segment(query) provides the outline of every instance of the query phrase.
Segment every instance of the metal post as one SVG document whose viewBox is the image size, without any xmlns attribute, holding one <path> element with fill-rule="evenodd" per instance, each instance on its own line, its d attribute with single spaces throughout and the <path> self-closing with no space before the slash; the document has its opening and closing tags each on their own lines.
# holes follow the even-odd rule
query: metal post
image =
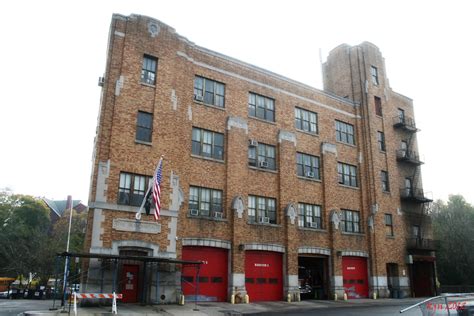
<svg viewBox="0 0 474 316">
<path fill-rule="evenodd" d="M 197 302 L 199 290 L 199 280 L 200 268 L 200 264 L 198 264 L 197 267 L 196 285 L 195 296 L 195 308 L 192 310 L 196 311 L 200 311 L 199 310 L 197 307 Z"/>
<path fill-rule="evenodd" d="M 159 270 L 158 268 L 159 264 L 160 263 L 156 262 L 156 303 L 160 302 L 159 301 Z"/>
<path fill-rule="evenodd" d="M 51 309 L 51 310 L 55 310 L 58 308 L 55 308 L 56 293 L 57 291 L 58 279 L 57 279 L 59 274 L 58 272 L 59 260 L 59 256 L 56 256 L 55 265 L 54 275 L 55 277 L 55 283 L 53 293 L 53 305 Z"/>
<path fill-rule="evenodd" d="M 117 279 L 117 272 L 118 262 L 116 258 L 114 261 L 113 282 L 112 287 L 113 292 L 117 292 L 117 285 L 116 287 Z"/>
<path fill-rule="evenodd" d="M 105 265 L 107 264 L 107 260 L 102 259 L 101 261 L 100 270 L 101 268 L 100 272 L 101 274 L 100 289 L 100 293 L 101 293 L 105 292 L 103 291 L 104 275 Z"/>
<path fill-rule="evenodd" d="M 142 305 L 146 305 L 147 303 L 147 281 L 146 283 L 147 277 L 146 278 L 147 272 L 147 262 L 145 261 L 142 263 L 144 264 L 143 275 L 143 282 L 142 293 L 142 297 L 141 301 Z"/>
<path fill-rule="evenodd" d="M 448 312 L 448 316 L 450 316 L 450 309 L 448 303 L 448 296 L 445 296 L 444 298 L 445 300 L 446 308 Z"/>
</svg>

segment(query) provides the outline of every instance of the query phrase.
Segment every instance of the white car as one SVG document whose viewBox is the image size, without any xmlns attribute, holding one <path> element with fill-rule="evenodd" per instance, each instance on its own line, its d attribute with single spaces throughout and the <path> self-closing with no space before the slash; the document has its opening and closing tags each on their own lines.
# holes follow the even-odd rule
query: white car
<svg viewBox="0 0 474 316">
<path fill-rule="evenodd" d="M 0 298 L 9 298 L 9 297 L 11 294 L 11 290 L 7 291 L 4 291 L 0 292 Z"/>
</svg>

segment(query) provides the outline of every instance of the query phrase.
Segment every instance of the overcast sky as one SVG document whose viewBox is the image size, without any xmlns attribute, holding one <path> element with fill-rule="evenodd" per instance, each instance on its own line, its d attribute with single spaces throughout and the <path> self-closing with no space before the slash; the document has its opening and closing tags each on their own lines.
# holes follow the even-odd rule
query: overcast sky
<svg viewBox="0 0 474 316">
<path fill-rule="evenodd" d="M 356 45 L 367 40 L 377 45 L 385 58 L 390 85 L 396 91 L 413 99 L 417 124 L 421 130 L 418 134 L 420 153 L 426 163 L 422 168 L 424 188 L 435 199 L 447 199 L 449 194 L 461 194 L 474 205 L 474 156 L 473 99 L 470 94 L 474 89 L 474 1 L 333 1 L 264 0 L 214 1 L 158 1 L 64 1 L 0 1 L 0 39 L 0 133 L 1 137 L 0 172 L 0 188 L 9 187 L 15 192 L 64 200 L 68 194 L 87 203 L 90 177 L 92 152 L 100 98 L 100 88 L 97 84 L 98 77 L 104 74 L 108 31 L 113 13 L 146 15 L 158 19 L 174 28 L 178 33 L 199 45 L 322 89 L 319 48 L 325 60 L 329 51 L 341 43 Z"/>
</svg>

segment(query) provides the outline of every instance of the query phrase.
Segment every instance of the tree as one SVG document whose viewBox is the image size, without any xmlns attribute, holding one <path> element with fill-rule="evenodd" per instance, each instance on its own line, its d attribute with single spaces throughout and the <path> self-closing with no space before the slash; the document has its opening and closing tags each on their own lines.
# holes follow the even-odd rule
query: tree
<svg viewBox="0 0 474 316">
<path fill-rule="evenodd" d="M 447 203 L 439 200 L 433 204 L 433 233 L 436 239 L 440 240 L 440 247 L 437 256 L 437 262 L 438 274 L 441 284 L 452 285 L 474 285 L 474 207 L 465 201 L 463 197 L 459 195 L 451 195 Z"/>
<path fill-rule="evenodd" d="M 0 193 L 0 223 L 1 227 L 0 234 L 0 275 L 16 277 L 22 275 L 28 275 L 30 272 L 35 273 L 39 272 L 38 268 L 43 262 L 44 257 L 42 254 L 43 249 L 48 243 L 48 231 L 50 226 L 49 211 L 42 201 L 26 195 L 15 195 L 5 191 Z"/>
</svg>

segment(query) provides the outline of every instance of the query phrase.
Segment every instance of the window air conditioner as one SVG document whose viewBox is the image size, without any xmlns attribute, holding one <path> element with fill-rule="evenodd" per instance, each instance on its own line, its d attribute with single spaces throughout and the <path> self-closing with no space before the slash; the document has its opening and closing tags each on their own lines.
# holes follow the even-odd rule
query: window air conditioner
<svg viewBox="0 0 474 316">
<path fill-rule="evenodd" d="M 317 223 L 315 222 L 307 222 L 306 225 L 306 227 L 313 228 L 318 228 L 317 225 Z"/>
<path fill-rule="evenodd" d="M 201 95 L 194 95 L 195 100 L 197 101 L 201 101 L 202 103 L 203 99 L 203 96 Z"/>
<path fill-rule="evenodd" d="M 195 209 L 191 209 L 190 211 L 190 215 L 193 216 L 198 216 L 199 214 L 199 210 Z"/>
<path fill-rule="evenodd" d="M 102 87 L 103 86 L 105 82 L 105 78 L 103 77 L 99 77 L 98 83 L 99 84 L 97 85 Z"/>
<path fill-rule="evenodd" d="M 218 219 L 222 219 L 223 217 L 223 213 L 221 212 L 214 212 L 214 218 Z"/>
<path fill-rule="evenodd" d="M 268 224 L 269 224 L 269 217 L 259 217 L 259 223 Z"/>
<path fill-rule="evenodd" d="M 314 178 L 314 172 L 306 172 L 306 177 L 313 178 Z"/>
<path fill-rule="evenodd" d="M 259 167 L 262 168 L 267 168 L 268 166 L 268 162 L 266 161 L 259 161 Z"/>
<path fill-rule="evenodd" d="M 249 146 L 253 147 L 257 147 L 258 146 L 258 142 L 256 140 L 252 139 L 250 139 L 249 142 Z"/>
</svg>

